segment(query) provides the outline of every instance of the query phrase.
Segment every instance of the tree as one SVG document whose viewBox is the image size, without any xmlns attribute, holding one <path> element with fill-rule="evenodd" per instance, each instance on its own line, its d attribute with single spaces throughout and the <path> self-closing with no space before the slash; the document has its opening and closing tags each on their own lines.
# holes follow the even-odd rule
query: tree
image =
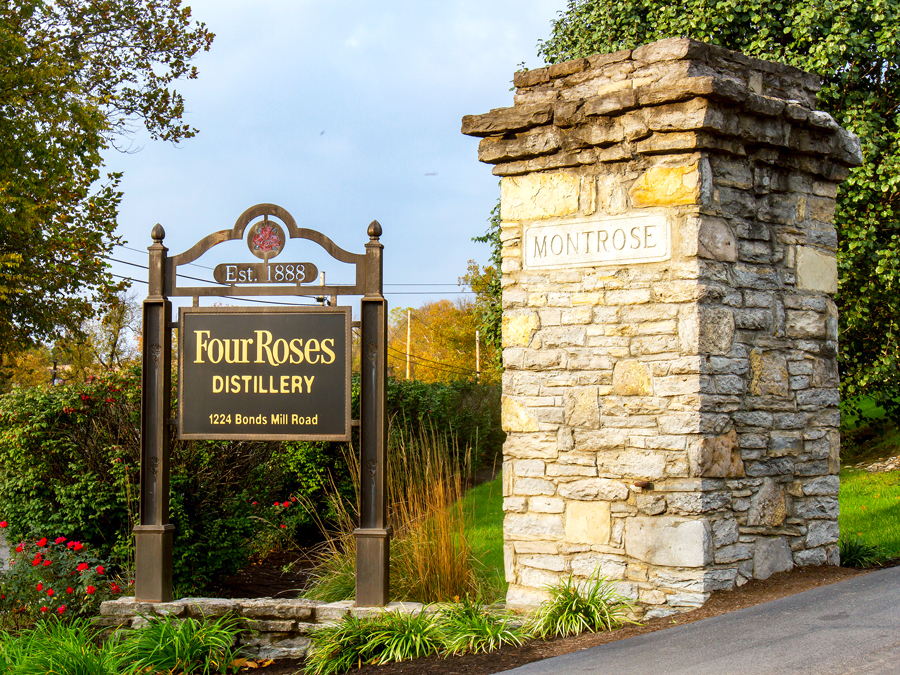
<svg viewBox="0 0 900 675">
<path fill-rule="evenodd" d="M 0 4 L 0 356 L 67 332 L 76 334 L 98 306 L 111 306 L 123 285 L 113 278 L 104 259 L 119 240 L 114 232 L 121 193 L 117 190 L 120 174 L 110 173 L 101 181 L 102 153 L 110 147 L 120 147 L 142 123 L 152 138 L 176 143 L 197 131 L 182 122 L 185 102 L 172 87 L 176 80 L 196 78 L 196 69 L 189 64 L 198 51 L 209 49 L 213 36 L 202 23 L 192 23 L 190 9 L 180 7 L 181 0 L 11 0 Z"/>
<path fill-rule="evenodd" d="M 474 379 L 476 375 L 476 331 L 480 326 L 475 304 L 466 298 L 455 301 L 444 300 L 428 303 L 418 309 L 406 308 L 396 308 L 391 311 L 388 345 L 388 370 L 395 378 L 404 378 L 406 373 L 407 335 L 411 336 L 409 343 L 411 378 L 431 382 L 449 382 L 462 379 Z M 482 381 L 495 381 L 497 377 L 493 369 L 484 367 L 494 362 L 493 349 L 489 344 L 481 344 Z"/>
<path fill-rule="evenodd" d="M 480 325 L 481 335 L 485 345 L 489 346 L 492 356 L 490 361 L 483 361 L 493 373 L 492 379 L 498 379 L 503 370 L 502 361 L 502 337 L 501 333 L 502 313 L 501 266 L 502 262 L 500 232 L 501 223 L 500 214 L 500 200 L 491 211 L 488 228 L 484 235 L 472 239 L 477 242 L 490 244 L 490 263 L 482 268 L 474 259 L 468 262 L 467 273 L 458 280 L 460 284 L 468 287 L 476 294 L 475 305 L 476 318 Z"/>
<path fill-rule="evenodd" d="M 900 218 L 900 4 L 895 0 L 875 0 L 863 4 L 854 0 L 779 0 L 686 0 L 675 4 L 662 0 L 569 0 L 566 11 L 554 22 L 550 39 L 539 43 L 539 53 L 550 63 L 633 47 L 667 37 L 682 36 L 716 44 L 759 58 L 787 63 L 819 75 L 823 80 L 818 107 L 832 114 L 841 125 L 857 134 L 862 142 L 864 165 L 853 170 L 839 191 L 835 220 L 839 234 L 839 293 L 842 383 L 844 397 L 870 395 L 888 406 L 900 393 Z"/>
</svg>

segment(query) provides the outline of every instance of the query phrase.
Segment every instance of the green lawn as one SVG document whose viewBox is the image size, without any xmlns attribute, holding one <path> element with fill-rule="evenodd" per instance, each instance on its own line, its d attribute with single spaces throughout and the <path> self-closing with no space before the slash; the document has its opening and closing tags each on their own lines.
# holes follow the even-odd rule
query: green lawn
<svg viewBox="0 0 900 675">
<path fill-rule="evenodd" d="M 467 537 L 478 559 L 486 566 L 488 573 L 496 578 L 500 591 L 500 598 L 505 597 L 507 585 L 505 581 L 503 554 L 503 540 L 502 479 L 499 477 L 494 480 L 480 485 L 470 490 L 462 501 L 462 507 L 468 516 Z"/>
<path fill-rule="evenodd" d="M 840 527 L 843 536 L 855 536 L 870 545 L 877 547 L 889 557 L 900 557 L 900 472 L 872 473 L 850 469 L 844 469 L 841 474 L 840 501 Z"/>
</svg>

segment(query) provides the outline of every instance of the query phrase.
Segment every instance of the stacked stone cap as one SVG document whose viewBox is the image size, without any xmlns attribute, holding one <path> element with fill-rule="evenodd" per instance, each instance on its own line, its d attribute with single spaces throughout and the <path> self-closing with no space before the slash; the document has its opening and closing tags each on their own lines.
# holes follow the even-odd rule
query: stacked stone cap
<svg viewBox="0 0 900 675">
<path fill-rule="evenodd" d="M 863 163 L 858 137 L 840 127 L 829 114 L 815 109 L 820 78 L 793 67 L 765 61 L 685 38 L 671 38 L 629 50 L 570 61 L 515 74 L 515 106 L 463 117 L 462 133 L 483 138 L 479 146 L 479 160 L 496 165 L 492 173 L 505 177 L 558 168 L 632 160 L 641 156 L 705 150 L 758 159 L 838 181 L 845 179 L 849 168 Z"/>
</svg>

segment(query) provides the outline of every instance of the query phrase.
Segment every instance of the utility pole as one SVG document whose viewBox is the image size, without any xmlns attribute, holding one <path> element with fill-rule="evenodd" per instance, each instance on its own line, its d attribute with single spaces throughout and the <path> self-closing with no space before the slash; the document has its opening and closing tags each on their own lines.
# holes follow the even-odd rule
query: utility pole
<svg viewBox="0 0 900 675">
<path fill-rule="evenodd" d="M 480 382 L 481 367 L 480 364 L 480 330 L 476 329 L 475 335 L 476 345 L 476 382 Z"/>
<path fill-rule="evenodd" d="M 408 308 L 407 313 L 407 329 L 406 352 L 406 379 L 410 380 L 410 370 L 411 366 L 410 359 L 411 327 L 411 308 Z"/>
</svg>

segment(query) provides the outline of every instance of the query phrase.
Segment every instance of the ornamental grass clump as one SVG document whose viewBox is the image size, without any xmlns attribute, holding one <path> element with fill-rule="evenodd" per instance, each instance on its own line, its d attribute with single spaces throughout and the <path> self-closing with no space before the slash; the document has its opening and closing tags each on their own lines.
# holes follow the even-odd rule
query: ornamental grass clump
<svg viewBox="0 0 900 675">
<path fill-rule="evenodd" d="M 52 616 L 67 618 L 96 615 L 101 602 L 122 594 L 119 580 L 110 577 L 108 564 L 96 557 L 89 547 L 61 536 L 51 540 L 46 537 L 28 539 L 17 544 L 13 549 L 8 569 L 0 573 L 0 622 L 6 628 L 19 628 Z"/>
<path fill-rule="evenodd" d="M 92 626 L 90 621 L 84 618 L 65 622 L 57 617 L 40 624 L 33 629 L 15 636 L 0 634 L 0 672 L 18 675 L 47 675 L 56 673 L 70 675 L 119 675 L 127 663 L 114 640 L 103 641 L 99 639 L 100 631 Z"/>
<path fill-rule="evenodd" d="M 448 605 L 442 609 L 438 616 L 438 624 L 444 649 L 447 653 L 455 655 L 469 653 L 486 653 L 500 648 L 505 645 L 520 646 L 531 638 L 530 632 L 509 613 L 493 611 L 465 597 L 461 602 Z"/>
<path fill-rule="evenodd" d="M 542 604 L 530 617 L 527 626 L 534 636 L 545 639 L 579 634 L 585 631 L 596 632 L 615 629 L 624 623 L 637 623 L 630 618 L 633 607 L 629 600 L 620 595 L 610 583 L 596 573 L 587 582 L 577 583 L 572 576 L 556 585 L 546 588 L 551 598 Z"/>
<path fill-rule="evenodd" d="M 424 612 L 416 614 L 385 611 L 371 618 L 360 618 L 347 614 L 339 622 L 321 629 L 312 634 L 305 669 L 306 675 L 331 675 L 367 665 L 378 665 L 428 656 L 442 652 L 441 634 L 434 616 Z"/>
<path fill-rule="evenodd" d="M 150 673 L 200 673 L 207 675 L 237 670 L 239 651 L 234 647 L 240 628 L 240 620 L 234 617 L 226 616 L 212 621 L 189 618 L 183 619 L 167 616 L 151 616 L 146 625 L 128 635 L 122 645 L 121 653 L 128 666 L 125 674 Z"/>
<path fill-rule="evenodd" d="M 398 600 L 432 603 L 468 596 L 491 597 L 497 594 L 496 583 L 476 557 L 466 535 L 467 515 L 459 503 L 465 493 L 472 474 L 470 451 L 457 452 L 453 440 L 433 430 L 413 435 L 404 431 L 402 427 L 394 426 L 390 435 L 387 474 L 389 519 L 394 531 L 391 547 L 390 580 L 392 597 Z M 331 526 L 321 525 L 328 534 L 326 545 L 306 596 L 326 601 L 353 599 L 355 591 L 355 540 L 352 534 L 359 521 L 355 504 L 350 507 L 333 488 L 330 505 L 337 518 Z M 356 472 L 357 461 L 349 456 L 346 463 Z M 358 500 L 358 472 L 353 478 Z"/>
<path fill-rule="evenodd" d="M 870 544 L 859 537 L 852 535 L 843 535 L 839 541 L 841 566 L 865 569 L 882 564 L 889 557 L 878 547 Z"/>
</svg>

